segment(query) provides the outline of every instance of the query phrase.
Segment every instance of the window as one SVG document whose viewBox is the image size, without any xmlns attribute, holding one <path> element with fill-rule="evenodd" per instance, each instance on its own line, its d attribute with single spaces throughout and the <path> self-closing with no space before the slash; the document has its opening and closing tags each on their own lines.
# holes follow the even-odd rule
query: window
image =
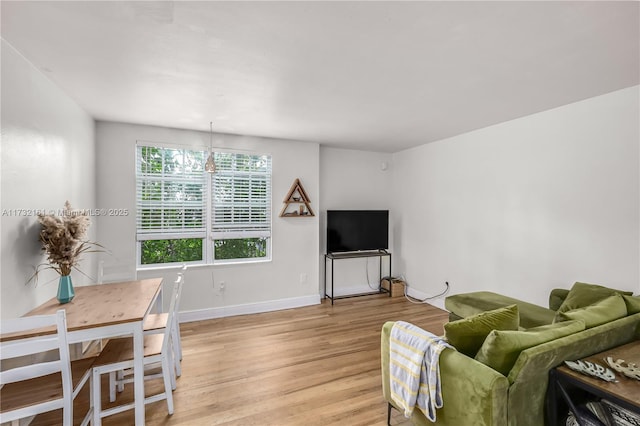
<svg viewBox="0 0 640 426">
<path fill-rule="evenodd" d="M 212 234 L 214 259 L 224 260 L 269 257 L 269 249 L 271 222 L 271 157 L 266 155 L 252 155 L 215 152 L 216 173 L 212 175 Z"/>
<path fill-rule="evenodd" d="M 270 260 L 271 214 L 271 157 L 267 155 L 227 152 L 215 152 L 216 174 L 211 174 L 204 172 L 204 163 L 208 155 L 208 151 L 138 144 L 137 149 L 136 171 L 137 191 L 137 223 L 138 265 L 145 266 L 180 263 L 240 262 L 250 260 Z"/>
</svg>

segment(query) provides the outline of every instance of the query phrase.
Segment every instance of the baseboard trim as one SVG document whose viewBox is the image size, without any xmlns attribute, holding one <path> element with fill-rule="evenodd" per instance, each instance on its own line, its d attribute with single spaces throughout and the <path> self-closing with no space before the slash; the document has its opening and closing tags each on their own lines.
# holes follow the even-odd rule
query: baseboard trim
<svg viewBox="0 0 640 426">
<path fill-rule="evenodd" d="M 320 304 L 320 295 L 311 295 L 306 296 L 244 304 L 219 307 L 190 311 L 184 311 L 179 313 L 179 322 L 184 323 L 226 317 L 276 311 Z"/>
</svg>

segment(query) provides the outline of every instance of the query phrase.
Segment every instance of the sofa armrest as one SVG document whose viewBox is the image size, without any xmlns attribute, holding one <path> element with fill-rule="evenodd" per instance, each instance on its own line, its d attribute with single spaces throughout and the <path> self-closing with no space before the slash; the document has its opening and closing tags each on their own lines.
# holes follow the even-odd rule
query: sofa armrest
<svg viewBox="0 0 640 426">
<path fill-rule="evenodd" d="M 562 337 L 527 349 L 521 352 L 514 366 L 508 375 L 508 379 L 511 384 L 509 391 L 509 418 L 510 424 L 521 426 L 536 426 L 544 424 L 544 412 L 546 392 L 548 385 L 548 374 L 549 370 L 563 363 L 563 361 L 580 359 L 632 341 L 640 337 L 640 313 L 625 317 L 567 336 Z"/>
<path fill-rule="evenodd" d="M 507 378 L 494 370 L 452 349 L 446 349 L 441 354 L 439 360 L 443 406 L 436 414 L 437 420 L 436 424 L 456 426 L 463 425 L 507 425 L 507 416 L 508 382 Z M 393 322 L 388 322 L 383 325 L 381 336 L 381 355 L 383 395 L 386 401 L 390 403 L 389 366 L 389 338 Z M 412 416 L 413 425 L 433 425 L 422 414 L 419 410 L 415 410 Z"/>
<path fill-rule="evenodd" d="M 554 310 L 552 311 L 557 311 L 566 298 L 570 290 L 566 289 L 554 289 L 550 292 L 549 299 L 549 309 Z"/>
</svg>

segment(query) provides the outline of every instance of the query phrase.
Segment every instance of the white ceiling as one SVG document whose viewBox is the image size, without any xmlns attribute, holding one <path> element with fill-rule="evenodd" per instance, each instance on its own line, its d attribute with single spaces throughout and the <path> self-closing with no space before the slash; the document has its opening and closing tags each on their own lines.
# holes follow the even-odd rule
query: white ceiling
<svg viewBox="0 0 640 426">
<path fill-rule="evenodd" d="M 189 2 L 1 1 L 2 37 L 80 104 L 93 118 L 208 131 L 211 120 L 215 131 L 312 141 L 339 147 L 393 152 L 624 88 L 640 84 L 640 16 L 639 2 L 424 2 Z"/>
</svg>

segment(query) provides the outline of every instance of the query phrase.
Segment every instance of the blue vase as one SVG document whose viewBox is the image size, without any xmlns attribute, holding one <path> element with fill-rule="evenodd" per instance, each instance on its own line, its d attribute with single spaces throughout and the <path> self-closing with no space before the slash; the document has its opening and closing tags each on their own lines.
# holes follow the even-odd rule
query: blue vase
<svg viewBox="0 0 640 426">
<path fill-rule="evenodd" d="M 75 295 L 70 275 L 66 275 L 64 276 L 60 276 L 58 290 L 56 297 L 60 304 L 64 304 L 69 302 L 73 299 Z"/>
</svg>

